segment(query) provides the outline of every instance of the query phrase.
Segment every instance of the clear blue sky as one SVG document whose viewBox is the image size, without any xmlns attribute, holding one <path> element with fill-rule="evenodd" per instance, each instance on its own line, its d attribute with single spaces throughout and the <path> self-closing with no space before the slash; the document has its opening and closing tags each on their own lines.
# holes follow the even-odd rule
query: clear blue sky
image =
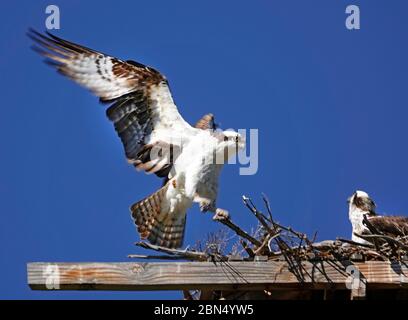
<svg viewBox="0 0 408 320">
<path fill-rule="evenodd" d="M 247 229 L 256 223 L 241 203 L 241 194 L 251 195 L 260 204 L 261 191 L 269 195 L 275 216 L 282 222 L 311 234 L 318 229 L 319 240 L 350 235 L 346 199 L 355 189 L 367 190 L 376 201 L 380 212 L 403 214 L 408 213 L 408 157 L 407 144 L 408 90 L 407 86 L 408 64 L 408 3 L 404 1 L 311 1 L 111 1 L 94 6 L 92 1 L 52 1 L 61 9 L 61 28 L 55 34 L 107 53 L 151 65 L 163 72 L 170 81 L 176 103 L 186 120 L 194 122 L 205 113 L 213 111 L 223 128 L 258 128 L 260 136 L 259 172 L 253 176 L 238 176 L 238 167 L 228 166 L 222 174 L 219 205 L 230 210 L 234 220 Z M 135 172 L 125 161 L 120 142 L 97 99 L 80 87 L 58 75 L 29 49 L 30 41 L 24 34 L 29 26 L 44 31 L 45 9 L 50 1 L 2 1 L 0 8 L 0 85 L 1 89 L 0 144 L 0 201 L 1 209 L 0 236 L 0 298 L 181 298 L 179 292 L 33 292 L 26 286 L 26 263 L 30 261 L 127 261 L 126 254 L 140 252 L 132 244 L 138 237 L 129 214 L 129 205 L 155 190 L 160 183 L 158 179 Z M 195 207 L 188 216 L 185 244 L 191 244 L 220 227 Z M 350 31 L 345 28 L 345 6 L 351 3 L 361 5 L 361 31 Z"/>
</svg>

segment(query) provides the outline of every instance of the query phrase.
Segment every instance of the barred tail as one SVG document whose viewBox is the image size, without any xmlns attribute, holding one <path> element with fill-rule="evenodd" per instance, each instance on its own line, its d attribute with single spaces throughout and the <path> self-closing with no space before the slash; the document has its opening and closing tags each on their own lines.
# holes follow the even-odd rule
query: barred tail
<svg viewBox="0 0 408 320">
<path fill-rule="evenodd" d="M 130 210 L 138 231 L 140 235 L 141 239 L 147 239 L 150 243 L 161 246 L 171 248 L 177 248 L 181 247 L 183 242 L 186 219 L 186 212 L 174 213 L 169 214 L 168 210 L 164 209 L 162 203 L 165 197 L 169 184 L 167 184 L 151 195 L 131 206 Z"/>
</svg>

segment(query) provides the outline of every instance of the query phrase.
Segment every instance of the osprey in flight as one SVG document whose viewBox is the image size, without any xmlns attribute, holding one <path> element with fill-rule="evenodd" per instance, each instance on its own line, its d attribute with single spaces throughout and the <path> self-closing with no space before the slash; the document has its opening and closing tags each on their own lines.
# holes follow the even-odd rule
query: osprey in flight
<svg viewBox="0 0 408 320">
<path fill-rule="evenodd" d="M 395 237 L 401 237 L 408 236 L 408 217 L 396 216 L 378 216 L 375 211 L 376 205 L 366 192 L 362 191 L 357 191 L 348 199 L 349 205 L 349 218 L 352 225 L 352 240 L 359 243 L 368 244 L 371 242 L 365 240 L 357 235 L 367 235 L 372 233 L 363 221 L 365 216 L 369 222 L 379 233 Z"/>
<path fill-rule="evenodd" d="M 156 192 L 131 206 L 132 216 L 142 239 L 148 239 L 151 243 L 171 248 L 181 247 L 183 241 L 186 219 L 186 212 L 194 202 L 199 203 L 201 211 L 209 211 L 221 215 L 228 215 L 226 211 L 216 207 L 219 174 L 223 164 L 229 156 L 233 155 L 245 146 L 245 141 L 239 133 L 230 131 L 216 131 L 213 117 L 210 113 L 198 121 L 195 127 L 190 126 L 180 115 L 172 98 L 167 79 L 155 69 L 134 61 L 124 61 L 65 40 L 48 33 L 45 36 L 31 29 L 27 34 L 37 44 L 32 48 L 46 58 L 46 62 L 52 65 L 61 73 L 89 90 L 99 97 L 101 102 L 110 104 L 106 111 L 108 119 L 113 122 L 115 129 L 123 144 L 127 160 L 139 170 L 164 178 L 163 186 Z"/>
</svg>

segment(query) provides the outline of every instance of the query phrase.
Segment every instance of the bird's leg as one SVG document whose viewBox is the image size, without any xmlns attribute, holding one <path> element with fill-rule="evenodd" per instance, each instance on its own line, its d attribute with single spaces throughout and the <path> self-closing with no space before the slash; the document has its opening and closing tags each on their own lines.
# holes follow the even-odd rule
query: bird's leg
<svg viewBox="0 0 408 320">
<path fill-rule="evenodd" d="M 196 195 L 194 201 L 199 203 L 200 211 L 204 213 L 206 212 L 210 212 L 215 213 L 214 217 L 213 218 L 214 220 L 221 219 L 225 219 L 229 218 L 229 214 L 227 210 L 219 208 L 216 207 L 216 202 L 213 200 Z"/>
<path fill-rule="evenodd" d="M 213 216 L 213 220 L 221 220 L 228 219 L 229 217 L 229 213 L 228 211 L 224 209 L 218 208 L 215 205 L 215 203 L 201 202 L 200 204 L 200 208 L 202 212 L 212 212 L 216 214 Z"/>
<path fill-rule="evenodd" d="M 194 202 L 199 204 L 200 210 L 201 212 L 206 213 L 204 212 L 215 210 L 215 206 L 214 201 L 211 200 L 211 199 L 201 196 L 197 193 L 195 193 L 194 198 Z"/>
<path fill-rule="evenodd" d="M 201 198 L 199 202 L 200 211 L 204 213 L 209 211 L 210 212 L 215 212 L 216 208 L 214 202 L 208 199 L 202 198 Z"/>
</svg>

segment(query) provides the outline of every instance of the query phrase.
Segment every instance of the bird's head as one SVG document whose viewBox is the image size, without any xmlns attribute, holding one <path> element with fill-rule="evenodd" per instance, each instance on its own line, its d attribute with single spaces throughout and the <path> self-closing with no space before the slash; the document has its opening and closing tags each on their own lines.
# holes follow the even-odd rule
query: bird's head
<svg viewBox="0 0 408 320">
<path fill-rule="evenodd" d="M 366 192 L 359 190 L 357 190 L 348 198 L 349 208 L 350 211 L 359 210 L 363 212 L 367 212 L 367 214 L 375 214 L 375 209 L 376 205 Z"/>
<path fill-rule="evenodd" d="M 226 160 L 231 156 L 237 154 L 240 150 L 245 148 L 245 138 L 239 133 L 235 131 L 225 130 L 219 135 L 218 153 L 219 151 L 225 155 L 224 159 Z"/>
</svg>

